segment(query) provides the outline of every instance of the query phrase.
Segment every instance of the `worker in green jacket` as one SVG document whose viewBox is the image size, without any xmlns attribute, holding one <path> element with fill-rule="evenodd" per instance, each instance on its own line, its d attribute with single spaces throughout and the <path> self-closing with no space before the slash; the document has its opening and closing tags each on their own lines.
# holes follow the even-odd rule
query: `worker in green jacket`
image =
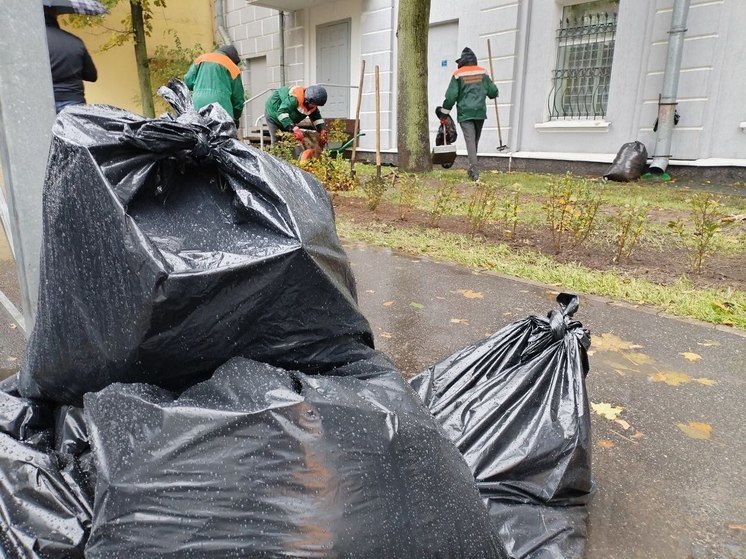
<svg viewBox="0 0 746 559">
<path fill-rule="evenodd" d="M 239 67 L 240 59 L 236 48 L 230 44 L 218 48 L 215 52 L 203 54 L 196 59 L 185 75 L 184 82 L 193 94 L 194 105 L 197 110 L 212 103 L 219 103 L 232 117 L 238 127 L 238 120 L 242 114 L 245 98 L 245 94 Z"/>
<path fill-rule="evenodd" d="M 271 141 L 273 145 L 277 142 L 277 135 L 278 131 L 292 132 L 297 140 L 302 143 L 304 136 L 297 124 L 308 117 L 320 135 L 320 144 L 322 148 L 327 142 L 326 126 L 318 108 L 325 105 L 327 100 L 327 91 L 321 85 L 312 85 L 305 87 L 299 85 L 291 87 L 281 87 L 274 91 L 265 104 L 265 116 L 271 137 Z"/>
<path fill-rule="evenodd" d="M 463 49 L 460 58 L 456 60 L 457 68 L 452 75 L 439 116 L 442 123 L 446 116 L 457 103 L 457 119 L 462 129 L 467 148 L 469 167 L 469 178 L 474 181 L 479 181 L 479 174 L 477 154 L 479 140 L 484 122 L 487 117 L 486 98 L 495 99 L 498 94 L 498 88 L 488 75 L 485 69 L 477 65 L 477 59 L 475 53 L 468 47 Z"/>
</svg>

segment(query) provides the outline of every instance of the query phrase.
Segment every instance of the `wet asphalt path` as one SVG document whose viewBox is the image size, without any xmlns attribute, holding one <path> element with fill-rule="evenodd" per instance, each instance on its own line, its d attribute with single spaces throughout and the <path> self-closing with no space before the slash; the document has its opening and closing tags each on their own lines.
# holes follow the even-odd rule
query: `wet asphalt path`
<svg viewBox="0 0 746 559">
<path fill-rule="evenodd" d="M 744 425 L 746 418 L 746 335 L 663 316 L 582 294 L 578 319 L 592 331 L 591 370 L 587 380 L 591 400 L 605 416 L 593 414 L 593 464 L 598 490 L 591 508 L 587 559 L 676 558 L 689 559 L 746 558 L 746 479 Z M 544 314 L 553 308 L 558 286 L 548 287 L 357 245 L 346 246 L 357 278 L 360 305 L 373 326 L 378 348 L 389 354 L 406 374 L 414 374 L 451 353 L 528 314 Z M 0 305 L 0 378 L 18 369 L 25 341 L 12 318 Z M 0 234 L 0 288 L 17 306 L 19 301 L 14 268 L 4 239 Z"/>
<path fill-rule="evenodd" d="M 587 559 L 711 559 L 746 557 L 746 480 L 744 423 L 746 419 L 746 336 L 737 332 L 660 315 L 583 294 L 576 318 L 592 331 L 591 371 L 588 377 L 588 392 L 599 413 L 593 413 L 593 468 L 598 487 L 591 509 Z M 512 321 L 533 314 L 544 314 L 555 307 L 554 298 L 561 287 L 543 286 L 358 245 L 346 245 L 357 278 L 360 303 L 373 328 L 378 348 L 389 354 L 406 374 L 413 374 Z"/>
</svg>

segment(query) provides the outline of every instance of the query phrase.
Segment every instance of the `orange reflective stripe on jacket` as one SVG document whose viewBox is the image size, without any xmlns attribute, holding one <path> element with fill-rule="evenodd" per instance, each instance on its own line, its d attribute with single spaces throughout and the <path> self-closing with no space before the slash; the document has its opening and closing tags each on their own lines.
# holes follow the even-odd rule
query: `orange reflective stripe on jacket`
<svg viewBox="0 0 746 559">
<path fill-rule="evenodd" d="M 483 67 L 477 66 L 464 66 L 459 68 L 453 72 L 453 76 L 458 79 L 461 78 L 466 83 L 474 83 L 481 82 L 486 71 Z"/>
<path fill-rule="evenodd" d="M 298 103 L 298 111 L 308 116 L 313 112 L 306 107 L 305 102 L 305 87 L 301 86 L 293 86 L 288 92 L 297 99 Z"/>
<path fill-rule="evenodd" d="M 239 67 L 227 56 L 221 53 L 217 53 L 213 52 L 204 54 L 195 59 L 194 63 L 199 64 L 203 62 L 209 62 L 221 65 L 229 71 L 231 79 L 235 79 L 240 73 Z"/>
</svg>

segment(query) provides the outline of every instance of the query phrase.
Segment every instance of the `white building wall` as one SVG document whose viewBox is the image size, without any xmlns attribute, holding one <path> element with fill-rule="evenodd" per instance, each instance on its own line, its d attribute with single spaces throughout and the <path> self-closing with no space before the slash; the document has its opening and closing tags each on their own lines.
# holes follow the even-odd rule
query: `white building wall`
<svg viewBox="0 0 746 559">
<path fill-rule="evenodd" d="M 430 26 L 451 22 L 458 22 L 458 42 L 452 47 L 452 56 L 448 61 L 448 70 L 452 73 L 457 67 L 455 62 L 464 47 L 470 47 L 477 56 L 478 64 L 490 72 L 490 64 L 487 41 L 489 39 L 493 57 L 494 78 L 499 90 L 498 104 L 500 113 L 500 122 L 503 142 L 508 143 L 514 119 L 513 112 L 513 92 L 515 80 L 516 50 L 518 36 L 519 0 L 470 0 L 464 1 L 442 0 L 431 0 Z M 493 101 L 487 99 L 487 119 L 484 125 L 480 142 L 480 152 L 495 152 L 498 142 L 497 121 Z M 432 108 L 442 103 L 446 90 L 442 90 L 440 98 L 429 100 Z M 439 60 L 429 61 L 429 74 L 438 71 Z M 435 129 L 431 129 L 431 140 L 434 139 Z M 459 137 L 458 147 L 463 149 L 462 141 Z"/>
<path fill-rule="evenodd" d="M 662 83 L 673 0 L 621 0 L 607 114 L 603 121 L 586 121 L 584 125 L 549 122 L 547 101 L 551 88 L 551 76 L 556 56 L 556 30 L 564 5 L 580 3 L 576 0 L 432 0 L 430 25 L 458 21 L 458 44 L 453 45 L 452 63 L 465 45 L 475 50 L 480 64 L 489 70 L 486 39 L 491 40 L 495 77 L 500 91 L 499 102 L 503 140 L 513 152 L 532 157 L 609 161 L 624 142 L 643 140 L 652 156 L 656 136 L 651 129 L 656 118 L 658 96 Z M 746 165 L 746 104 L 742 101 L 746 83 L 746 35 L 742 28 L 746 18 L 746 0 L 691 0 L 678 94 L 681 119 L 673 134 L 673 159 L 735 159 Z M 375 142 L 374 67 L 380 67 L 382 149 L 388 150 L 396 147 L 397 0 L 341 0 L 286 14 L 286 58 L 288 83 L 311 82 L 314 77 L 315 26 L 349 17 L 352 22 L 351 83 L 357 85 L 362 58 L 366 61 L 360 129 L 366 134 L 360 147 L 373 149 Z M 244 0 L 228 0 L 228 28 L 243 58 L 266 55 L 272 83 L 279 86 L 279 43 L 277 11 L 248 5 Z M 480 155 L 494 154 L 498 143 L 494 106 L 488 103 L 488 115 L 480 145 Z M 350 105 L 353 118 L 357 99 L 353 88 Z"/>
<path fill-rule="evenodd" d="M 396 142 L 396 95 L 395 82 L 396 55 L 395 46 L 396 12 L 394 0 L 362 0 L 360 21 L 360 57 L 357 61 L 356 70 L 351 75 L 359 77 L 361 60 L 365 60 L 365 73 L 360 118 L 360 130 L 366 135 L 360 139 L 360 147 L 364 149 L 375 149 L 376 116 L 375 109 L 375 66 L 379 67 L 381 150 L 395 150 Z M 350 104 L 354 111 L 357 101 Z"/>
</svg>

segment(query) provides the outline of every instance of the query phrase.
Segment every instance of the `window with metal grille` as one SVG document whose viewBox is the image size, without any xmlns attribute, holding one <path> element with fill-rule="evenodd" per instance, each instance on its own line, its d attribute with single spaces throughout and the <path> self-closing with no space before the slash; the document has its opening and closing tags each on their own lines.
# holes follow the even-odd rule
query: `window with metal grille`
<svg viewBox="0 0 746 559">
<path fill-rule="evenodd" d="M 564 7 L 562 19 L 557 30 L 557 56 L 555 68 L 552 74 L 552 87 L 548 101 L 550 120 L 601 119 L 606 115 L 617 24 L 618 0 L 597 0 Z"/>
</svg>

